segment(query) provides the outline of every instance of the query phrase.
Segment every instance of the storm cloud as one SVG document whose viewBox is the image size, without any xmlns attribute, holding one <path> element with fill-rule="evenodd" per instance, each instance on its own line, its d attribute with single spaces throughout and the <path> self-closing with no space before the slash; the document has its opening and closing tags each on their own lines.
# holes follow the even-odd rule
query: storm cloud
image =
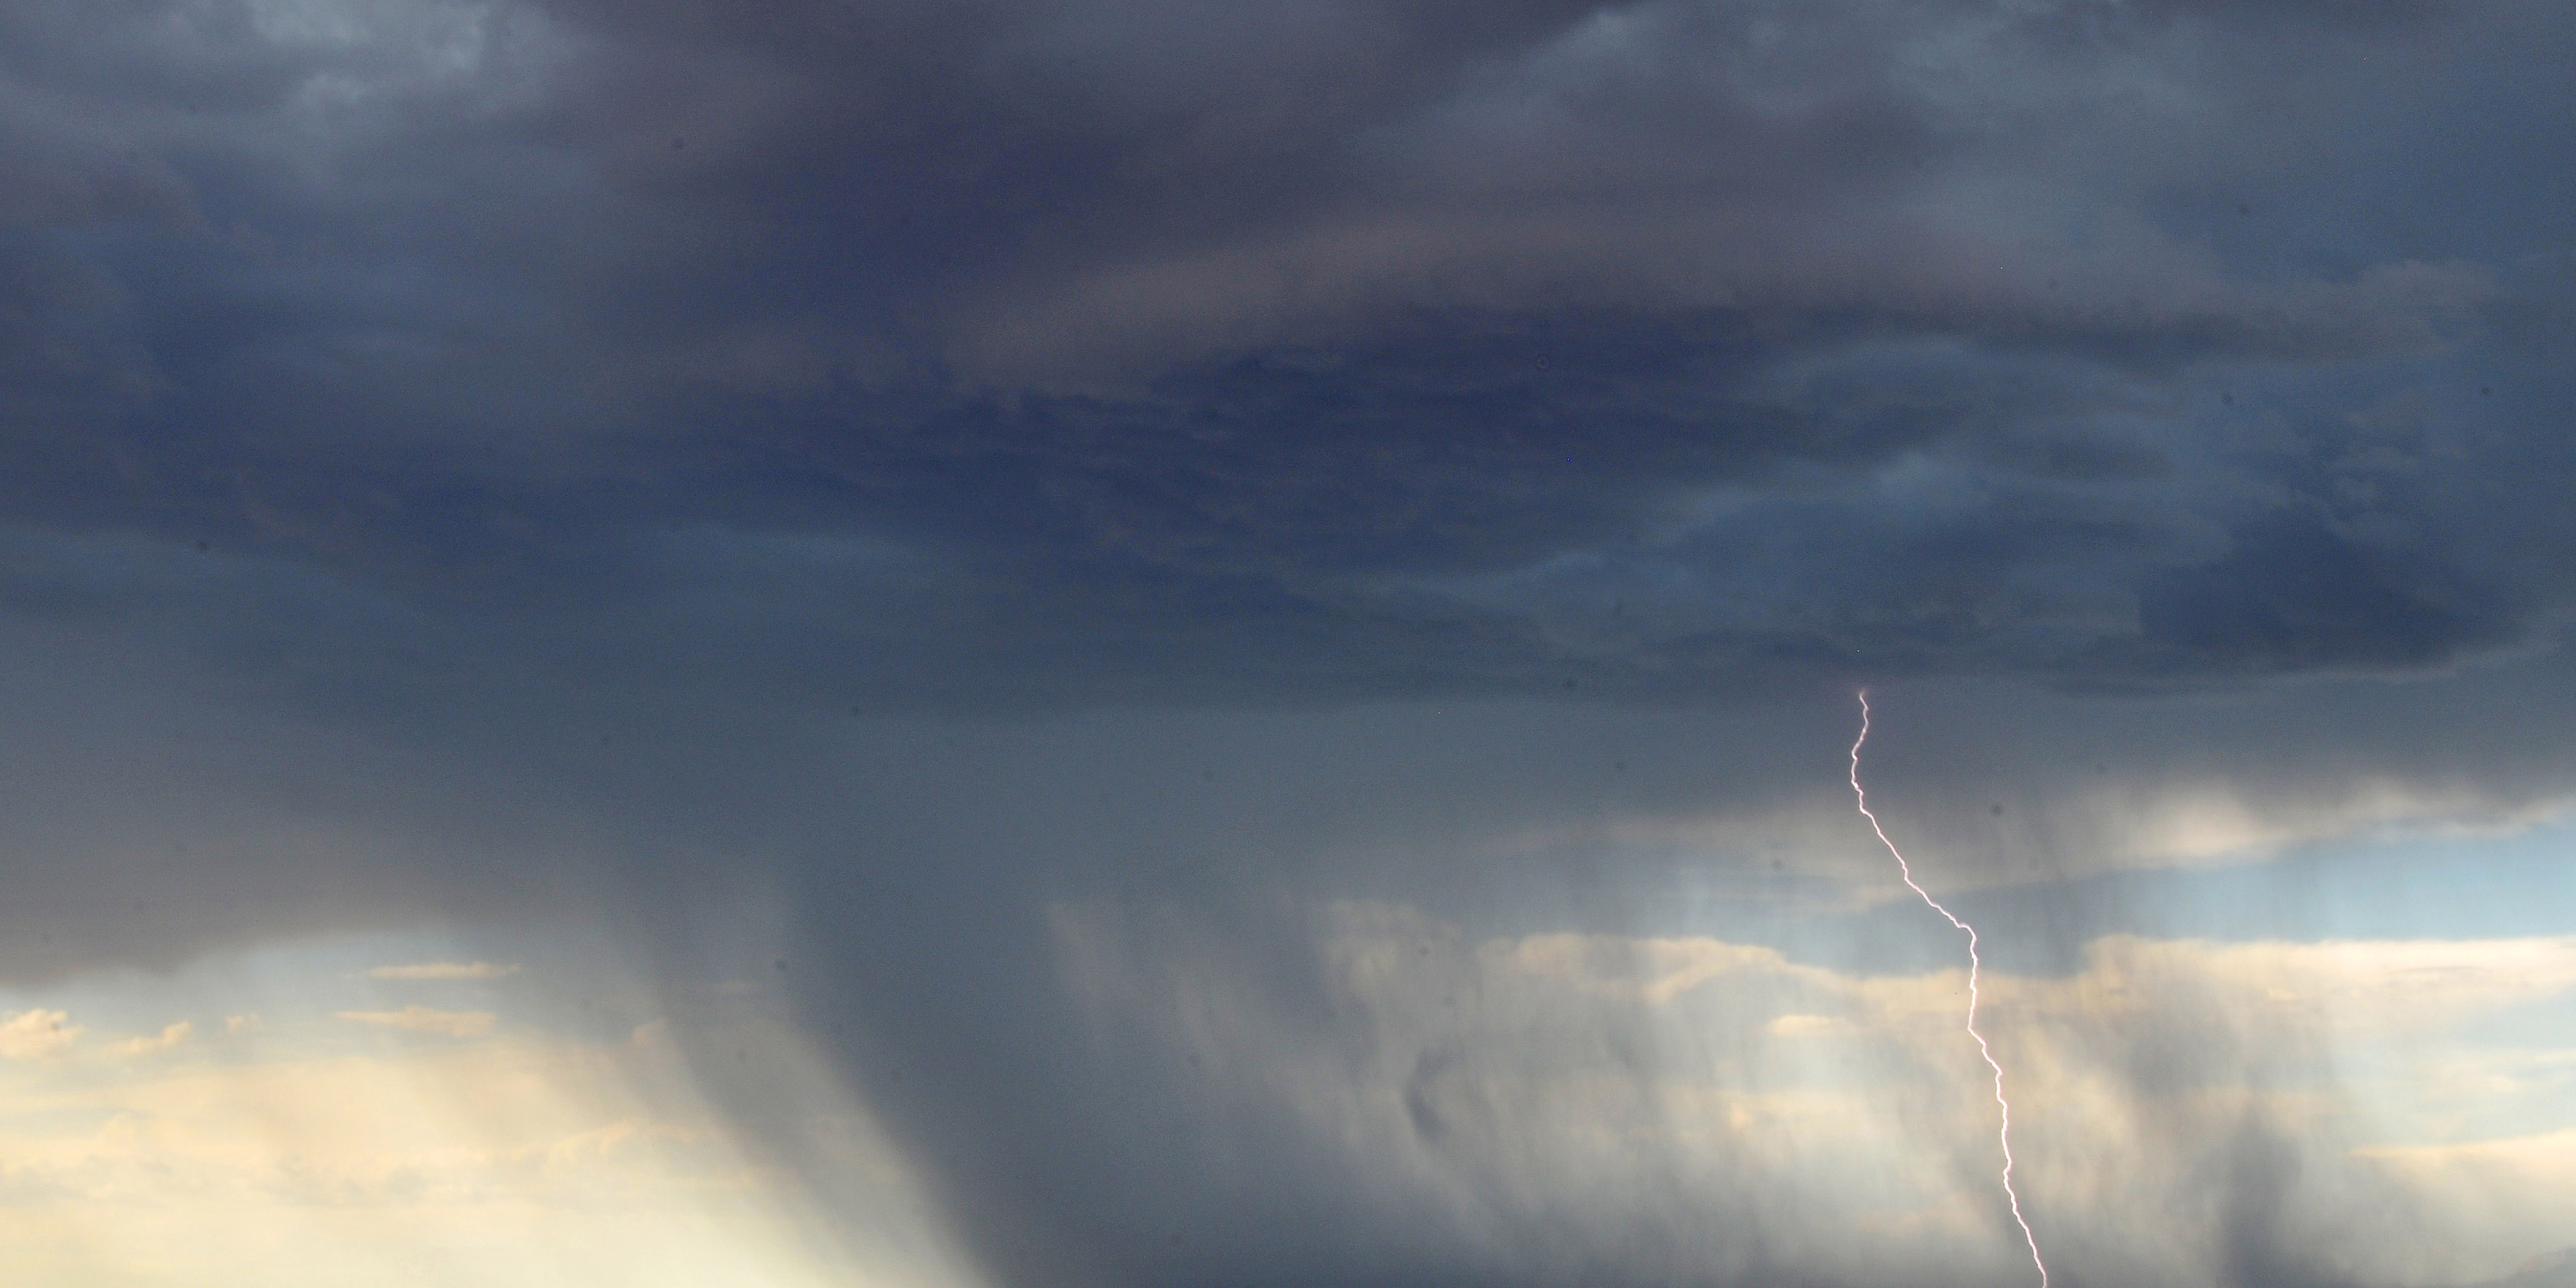
<svg viewBox="0 0 2576 1288">
<path fill-rule="evenodd" d="M 0 11 L 0 734 L 0 977 L 48 981 L 342 928 L 599 920 L 689 998 L 753 920 L 792 1018 L 884 1124 L 978 1270 L 997 1284 L 1986 1283 L 1999 1275 L 1971 1077 L 1920 1028 L 1957 945 L 1897 919 L 1842 782 L 1856 686 L 1890 695 L 1876 787 L 1948 890 L 2000 921 L 2024 1077 L 2084 1089 L 2034 1162 L 2081 1283 L 2459 1283 L 2477 1241 L 2416 1181 L 2483 1161 L 2369 1151 L 2339 1059 L 2325 960 L 2166 930 L 2156 882 L 2356 839 L 2518 834 L 2576 801 L 2563 628 L 2576 599 L 2570 439 L 2575 19 L 2545 3 L 2067 0 L 2038 3 L 982 3 L 27 0 Z M 675 1036 L 759 1147 L 834 1192 L 774 1097 L 683 1023 Z M 1840 1143 L 1772 1130 L 1852 1092 L 1781 1073 L 1822 1042 L 1893 1088 Z M 1834 1195 L 1892 1157 L 1887 1225 Z"/>
</svg>

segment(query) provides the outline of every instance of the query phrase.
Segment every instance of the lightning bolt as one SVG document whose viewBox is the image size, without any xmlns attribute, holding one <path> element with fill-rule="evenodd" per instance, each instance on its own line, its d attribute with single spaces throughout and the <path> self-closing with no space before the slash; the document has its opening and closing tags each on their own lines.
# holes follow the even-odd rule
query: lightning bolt
<svg viewBox="0 0 2576 1288">
<path fill-rule="evenodd" d="M 1860 751 L 1869 731 L 1870 711 L 1865 689 L 1858 693 L 1862 716 L 1859 734 L 1851 748 L 1851 784 L 1859 810 L 1890 854 L 1896 859 L 1905 885 L 1957 929 L 1966 933 L 1971 966 L 1968 976 L 1969 1001 L 1966 1028 L 1993 1074 L 1994 1098 L 2002 1114 L 1999 1141 L 2003 1158 L 2001 1181 L 2015 1222 L 2023 1233 L 2043 1288 L 2048 1288 L 2049 1275 L 2033 1231 L 2024 1217 L 2013 1184 L 2014 1161 L 2010 1145 L 2010 1107 L 2005 1093 L 2004 1072 L 1976 1024 L 1981 963 L 1978 932 L 1932 897 L 1912 876 L 1909 862 L 1884 831 L 1876 815 L 1869 809 L 1859 775 Z"/>
</svg>

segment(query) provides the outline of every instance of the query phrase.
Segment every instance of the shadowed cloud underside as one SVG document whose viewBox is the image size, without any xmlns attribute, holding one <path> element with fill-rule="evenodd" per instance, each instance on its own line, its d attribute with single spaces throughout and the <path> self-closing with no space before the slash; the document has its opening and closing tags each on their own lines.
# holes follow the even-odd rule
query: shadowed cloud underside
<svg viewBox="0 0 2576 1288">
<path fill-rule="evenodd" d="M 2540 0 L 1961 0 L 1957 2 L 910 0 L 26 0 L 0 5 L 0 991 L 3 1114 L 0 1223 L 60 1198 L 103 1231 L 150 1166 L 115 1114 L 160 1112 L 158 1142 L 250 1139 L 215 1104 L 326 1051 L 365 1052 L 385 1088 L 474 1062 L 563 1057 L 516 1102 L 565 1130 L 405 1144 L 405 1165 L 455 1181 L 602 1126 L 647 1023 L 689 1074 L 705 1151 L 651 1185 L 712 1185 L 769 1217 L 717 1231 L 926 1230 L 921 1274 L 1016 1288 L 1542 1284 L 1963 1288 L 2023 1275 L 2022 1243 L 2082 1288 L 2523 1288 L 2575 1239 L 2562 963 L 2576 684 L 2562 641 L 2576 598 L 2576 243 L 2576 16 Z M 1977 1026 L 2012 1081 L 2017 1229 L 1958 1007 L 1957 934 L 1918 902 L 1979 929 Z M 1878 702 L 1868 802 L 1905 842 L 1895 874 L 1843 794 L 1850 694 Z M 883 1136 L 855 1154 L 813 1124 L 839 1114 Z"/>
</svg>

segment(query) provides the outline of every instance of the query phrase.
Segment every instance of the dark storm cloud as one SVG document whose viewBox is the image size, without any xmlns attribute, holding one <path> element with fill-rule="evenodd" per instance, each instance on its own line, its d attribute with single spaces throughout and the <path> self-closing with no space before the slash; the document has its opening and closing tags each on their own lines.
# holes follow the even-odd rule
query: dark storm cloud
<svg viewBox="0 0 2576 1288">
<path fill-rule="evenodd" d="M 2510 615 L 2487 601 L 2483 589 L 2455 583 L 2451 569 L 2412 570 L 2338 537 L 2313 520 L 2284 516 L 2241 529 L 2227 558 L 2184 574 L 2167 573 L 2148 583 L 2141 596 L 2141 634 L 2182 654 L 2218 662 L 2245 659 L 2269 668 L 2294 670 L 2337 661 L 2402 669 L 2437 663 L 2474 646 L 2494 644 Z"/>
<path fill-rule="evenodd" d="M 1738 687 L 1771 664 L 1896 674 L 2007 670 L 2096 684 L 2443 662 L 2520 639 L 2560 591 L 2487 577 L 2447 528 L 2561 540 L 2539 509 L 2449 511 L 2450 497 L 2402 498 L 2400 535 L 2317 517 L 2298 449 L 2251 441 L 2228 384 L 2260 382 L 2305 422 L 2350 416 L 2354 365 L 2428 381 L 2477 350 L 2476 313 L 2514 271 L 2491 240 L 2355 254 L 2273 221 L 2267 257 L 2194 186 L 2338 124 L 2370 56 L 2411 86 L 2524 29 L 2510 10 L 2470 23 L 2435 6 L 2076 6 L 2026 14 L 1640 6 L 1293 7 L 1237 19 L 1153 7 L 465 6 L 424 4 L 359 15 L 278 6 L 136 5 L 95 23 L 44 5 L 13 10 L 12 299 L 18 515 L 268 553 L 443 603 L 572 584 L 654 609 L 656 535 L 689 524 L 918 543 L 945 559 L 955 603 L 924 615 L 1030 640 L 1063 674 L 1011 692 L 1125 693 L 1188 652 L 1249 698 L 1382 692 L 1390 671 L 1429 688 L 1525 690 L 1583 676 L 1662 691 Z M 1585 559 L 1634 589 L 1576 651 L 1528 605 L 1421 581 Z M 1732 484 L 1783 498 L 1742 509 L 1801 586 L 1750 587 L 1744 543 L 1674 518 L 1694 494 Z M 1913 458 L 1954 464 L 1959 494 L 1936 516 L 1872 480 Z M 1305 641 L 1299 681 L 1221 651 L 1265 619 Z M 2314 104 L 2269 104 L 2257 62 L 2303 57 Z M 1081 640 L 1096 625 L 1132 642 L 1132 667 Z M 2115 111 L 2097 76 L 2165 96 Z M 2079 610 L 2029 580 L 2098 585 Z M 2456 478 L 2489 458 L 2475 449 L 2418 471 Z M 933 656 L 963 657 L 934 621 L 913 629 Z M 2435 419 L 2504 415 L 2493 403 L 2436 405 Z M 1728 622 L 1683 622 L 1723 585 Z M 2263 577 L 2300 579 L 2307 604 L 2285 607 Z"/>
<path fill-rule="evenodd" d="M 1644 917 L 1676 863 L 1622 826 L 1725 827 L 1727 888 L 1768 907 L 1850 878 L 1801 827 L 1839 797 L 1851 683 L 1919 680 L 1922 708 L 1885 735 L 1889 801 L 1974 884 L 2209 857 L 2116 843 L 2157 802 L 2222 786 L 2249 821 L 2209 854 L 2393 819 L 2524 819 L 2564 793 L 2566 669 L 2549 651 L 2570 604 L 2567 206 L 2574 23 L 2551 5 L 2247 3 L 1865 4 L 278 4 L 136 3 L 0 9 L 0 583 L 14 684 L 7 845 L 5 972 L 20 978 L 367 919 L 608 907 L 681 971 L 707 886 L 752 880 L 792 896 L 784 973 L 991 1269 L 1011 1283 L 1789 1282 L 1801 1263 L 1763 1239 L 1810 1219 L 1743 1170 L 1677 1190 L 1517 1191 L 1504 1163 L 1557 1149 L 1500 1033 L 1375 1047 L 1300 910 L 1360 897 L 1454 921 L 1409 947 Z M 1211 1093 L 1180 1065 L 1067 1063 L 1104 1021 L 1068 982 L 1067 915 L 1145 986 L 1196 960 L 1322 1062 L 1397 1070 L 1337 1084 L 1454 1168 L 1442 1189 L 1352 1189 L 1369 1163 L 1254 1076 Z M 2127 1273 L 2253 1285 L 2344 1282 L 2331 1229 L 2301 1222 L 2295 1133 L 2252 1109 L 2164 1121 L 2153 1162 L 2213 1198 Z M 2166 1029 L 2071 1036 L 2136 1104 L 2174 1078 L 2313 1073 L 2299 1038 L 2178 1015 Z M 1578 1033 L 1646 1122 L 1653 1061 L 1632 1017 Z M 1460 1211 L 1552 1236 L 1481 1237 Z"/>
</svg>

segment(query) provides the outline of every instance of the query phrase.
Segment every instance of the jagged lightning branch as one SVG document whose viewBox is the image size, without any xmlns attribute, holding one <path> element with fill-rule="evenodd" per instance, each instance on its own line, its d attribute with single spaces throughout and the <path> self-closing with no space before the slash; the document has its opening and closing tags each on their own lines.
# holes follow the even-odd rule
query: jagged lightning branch
<svg viewBox="0 0 2576 1288">
<path fill-rule="evenodd" d="M 1859 735 L 1852 746 L 1850 782 L 1860 812 L 1871 823 L 1874 833 L 1897 862 L 1905 885 L 1957 929 L 1967 933 L 1970 964 L 1968 979 L 1969 1001 L 1966 1026 L 1993 1074 L 1995 1099 L 2001 1112 L 2000 1143 L 2004 1162 L 2000 1178 L 2014 1218 L 2024 1236 L 2040 1278 L 2040 1288 L 2048 1288 L 2049 1275 L 2032 1230 L 2022 1213 L 2012 1181 L 2014 1162 L 2010 1146 L 2010 1106 L 2005 1094 L 2003 1070 L 1976 1024 L 1981 966 L 1978 931 L 1943 906 L 1913 879 L 1909 863 L 1884 831 L 1876 815 L 1869 809 L 1859 775 L 1860 752 L 1869 730 L 1870 712 L 1865 689 L 1858 693 L 1862 716 Z"/>
</svg>

